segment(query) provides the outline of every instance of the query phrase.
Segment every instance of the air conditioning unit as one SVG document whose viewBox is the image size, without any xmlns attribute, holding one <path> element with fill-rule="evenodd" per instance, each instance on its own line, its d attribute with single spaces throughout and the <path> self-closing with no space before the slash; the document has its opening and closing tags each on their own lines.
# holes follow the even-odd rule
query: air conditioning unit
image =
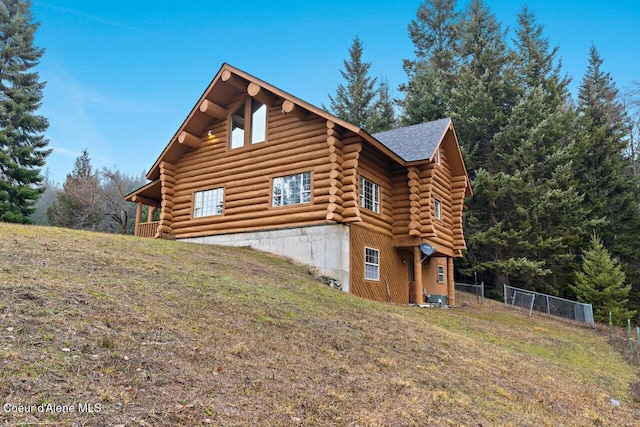
<svg viewBox="0 0 640 427">
<path fill-rule="evenodd" d="M 438 305 L 443 306 L 447 305 L 447 296 L 445 295 L 427 295 L 427 303 L 436 304 L 440 304 Z"/>
</svg>

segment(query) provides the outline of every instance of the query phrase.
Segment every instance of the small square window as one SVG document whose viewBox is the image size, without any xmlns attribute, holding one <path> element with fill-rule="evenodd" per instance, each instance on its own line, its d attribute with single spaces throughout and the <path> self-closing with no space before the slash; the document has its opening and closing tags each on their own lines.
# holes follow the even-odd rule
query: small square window
<svg viewBox="0 0 640 427">
<path fill-rule="evenodd" d="M 444 283 L 445 279 L 445 277 L 444 266 L 440 265 L 437 266 L 438 272 L 438 283 Z"/>
<path fill-rule="evenodd" d="M 367 247 L 365 249 L 365 279 L 368 280 L 379 281 L 379 250 Z"/>
</svg>

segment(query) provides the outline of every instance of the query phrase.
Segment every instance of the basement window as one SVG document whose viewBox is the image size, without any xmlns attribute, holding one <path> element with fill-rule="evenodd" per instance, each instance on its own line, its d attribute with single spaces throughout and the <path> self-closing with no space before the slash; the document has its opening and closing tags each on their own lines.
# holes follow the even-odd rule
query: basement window
<svg viewBox="0 0 640 427">
<path fill-rule="evenodd" d="M 373 248 L 365 247 L 365 280 L 379 281 L 379 250 Z"/>
<path fill-rule="evenodd" d="M 223 211 L 224 188 L 216 188 L 210 190 L 195 192 L 194 195 L 194 206 L 193 217 L 196 218 L 218 215 L 222 215 Z"/>
<path fill-rule="evenodd" d="M 307 203 L 311 202 L 311 172 L 305 172 L 299 174 L 273 178 L 272 206 L 275 207 L 298 204 Z"/>
<path fill-rule="evenodd" d="M 438 279 L 438 283 L 444 283 L 445 279 L 444 266 L 440 265 L 437 266 Z"/>
<path fill-rule="evenodd" d="M 267 112 L 267 106 L 254 99 L 250 99 L 240 105 L 231 116 L 231 127 L 230 148 L 234 149 L 266 141 Z"/>
<path fill-rule="evenodd" d="M 380 186 L 367 179 L 363 177 L 360 177 L 360 206 L 364 208 L 372 211 L 380 215 Z"/>
</svg>

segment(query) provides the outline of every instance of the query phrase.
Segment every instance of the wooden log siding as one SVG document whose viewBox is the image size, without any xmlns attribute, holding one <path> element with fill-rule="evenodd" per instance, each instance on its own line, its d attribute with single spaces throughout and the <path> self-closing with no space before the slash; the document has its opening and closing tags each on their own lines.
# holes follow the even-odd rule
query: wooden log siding
<svg viewBox="0 0 640 427">
<path fill-rule="evenodd" d="M 342 150 L 342 156 L 338 157 L 337 153 L 331 154 L 329 158 L 330 162 L 339 164 L 342 168 L 341 172 L 343 177 L 340 182 L 342 194 L 341 196 L 343 209 L 342 216 L 342 222 L 362 222 L 361 211 L 359 207 L 358 180 L 358 171 L 360 155 L 362 150 L 362 142 L 359 136 L 349 135 L 340 141 L 343 145 Z M 327 129 L 334 129 L 335 125 L 331 121 L 327 121 Z M 335 137 L 329 136 L 328 139 L 335 138 Z M 336 185 L 335 192 L 339 190 Z"/>
<path fill-rule="evenodd" d="M 156 231 L 156 237 L 165 238 L 170 238 L 174 237 L 172 228 L 173 218 L 172 214 L 173 210 L 173 197 L 176 193 L 173 189 L 176 181 L 176 167 L 172 164 L 164 161 L 160 163 L 160 174 L 161 192 L 162 196 L 161 205 L 162 210 L 160 215 L 160 219 Z"/>
<path fill-rule="evenodd" d="M 329 187 L 322 187 L 327 189 L 329 195 L 326 218 L 327 220 L 344 221 L 344 205 L 345 199 L 341 196 L 345 195 L 342 188 L 345 177 L 343 171 L 344 153 L 343 151 L 344 145 L 340 139 L 341 135 L 335 128 L 335 124 L 328 120 L 326 124 L 326 129 L 330 168 L 328 172 L 329 174 Z M 319 197 L 325 194 L 318 194 Z"/>
<path fill-rule="evenodd" d="M 374 152 L 372 147 L 366 144 L 361 153 L 358 166 L 359 176 L 363 177 L 377 184 L 380 188 L 380 213 L 376 213 L 370 210 L 360 207 L 360 213 L 362 217 L 362 225 L 374 231 L 391 237 L 393 226 L 393 209 L 392 211 L 393 197 L 392 184 L 390 171 L 391 165 L 385 158 Z M 361 205 L 359 200 L 360 182 L 359 177 L 356 181 L 358 195 L 357 206 Z"/>
<path fill-rule="evenodd" d="M 331 189 L 338 186 L 341 171 L 326 161 L 331 157 L 326 121 L 319 118 L 302 121 L 290 114 L 283 114 L 281 106 L 277 104 L 268 109 L 268 119 L 267 142 L 230 150 L 228 138 L 229 132 L 228 119 L 212 123 L 211 130 L 214 137 L 204 140 L 199 148 L 186 151 L 176 164 L 172 219 L 173 234 L 177 237 L 193 237 L 214 234 L 250 231 L 272 227 L 308 225 L 326 223 L 329 210 L 339 211 L 329 207 L 337 202 L 342 193 Z M 272 208 L 271 194 L 272 178 L 304 172 L 312 172 L 312 203 Z M 219 187 L 224 187 L 223 214 L 193 219 L 193 193 Z M 235 100 L 242 103 L 242 97 Z"/>
<path fill-rule="evenodd" d="M 409 196 L 408 177 L 408 170 L 400 165 L 394 165 L 391 173 L 392 195 L 392 217 L 393 215 L 392 232 L 395 237 L 404 237 L 408 236 L 411 209 Z"/>
<path fill-rule="evenodd" d="M 409 191 L 410 208 L 409 215 L 408 234 L 411 236 L 420 236 L 427 233 L 431 224 L 431 218 L 429 206 L 430 196 L 430 173 L 431 169 L 426 169 L 427 174 L 417 168 L 412 167 L 408 169 L 407 178 L 407 183 Z M 427 182 L 426 190 L 421 191 L 420 186 L 423 181 Z"/>
<path fill-rule="evenodd" d="M 462 215 L 465 193 L 467 185 L 467 176 L 457 176 L 452 179 L 452 204 L 453 226 L 453 232 L 454 244 L 453 248 L 457 257 L 462 255 L 461 251 L 466 249 L 466 244 L 463 233 Z"/>
</svg>

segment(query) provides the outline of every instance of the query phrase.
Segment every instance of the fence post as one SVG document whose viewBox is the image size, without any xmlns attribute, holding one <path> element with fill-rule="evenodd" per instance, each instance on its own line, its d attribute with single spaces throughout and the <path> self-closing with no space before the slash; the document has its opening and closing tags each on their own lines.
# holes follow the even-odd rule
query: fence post
<svg viewBox="0 0 640 427">
<path fill-rule="evenodd" d="M 633 358 L 633 336 L 631 330 L 631 319 L 628 319 L 628 330 L 629 350 L 629 358 L 632 362 Z"/>
<path fill-rule="evenodd" d="M 612 313 L 610 310 L 609 315 L 609 342 L 612 342 Z"/>
<path fill-rule="evenodd" d="M 505 309 L 507 306 L 507 299 L 506 284 L 503 284 L 503 293 Z"/>
<path fill-rule="evenodd" d="M 547 310 L 547 314 L 550 315 L 550 308 L 549 295 L 546 296 Z"/>
<path fill-rule="evenodd" d="M 532 298 L 530 307 L 530 311 L 529 316 L 533 315 L 532 314 L 534 304 L 536 295 L 534 294 L 532 294 Z"/>
<path fill-rule="evenodd" d="M 485 282 L 481 281 L 481 303 L 484 304 L 484 283 Z M 476 282 L 477 284 L 477 281 Z"/>
</svg>

